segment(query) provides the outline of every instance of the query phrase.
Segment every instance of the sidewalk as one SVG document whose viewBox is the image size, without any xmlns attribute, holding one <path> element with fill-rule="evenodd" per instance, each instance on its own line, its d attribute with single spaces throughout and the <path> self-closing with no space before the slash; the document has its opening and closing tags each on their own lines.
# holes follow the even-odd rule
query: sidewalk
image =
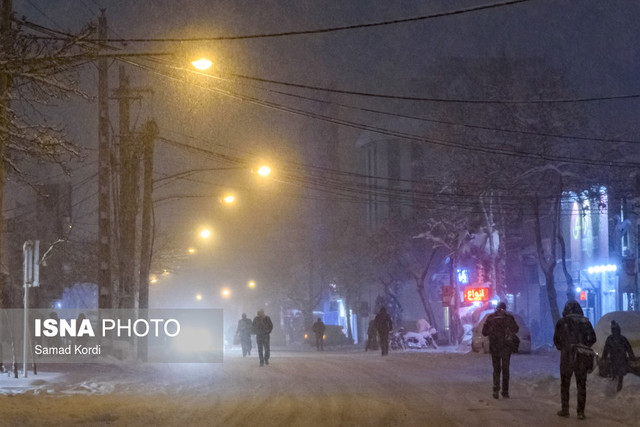
<svg viewBox="0 0 640 427">
<path fill-rule="evenodd" d="M 36 394 L 39 390 L 48 389 L 55 380 L 61 377 L 64 374 L 57 372 L 45 372 L 39 371 L 37 375 L 34 375 L 33 371 L 29 371 L 26 379 L 20 370 L 18 373 L 18 378 L 15 378 L 13 370 L 9 372 L 0 372 L 0 395 L 6 395 L 24 393 L 33 390 Z"/>
</svg>

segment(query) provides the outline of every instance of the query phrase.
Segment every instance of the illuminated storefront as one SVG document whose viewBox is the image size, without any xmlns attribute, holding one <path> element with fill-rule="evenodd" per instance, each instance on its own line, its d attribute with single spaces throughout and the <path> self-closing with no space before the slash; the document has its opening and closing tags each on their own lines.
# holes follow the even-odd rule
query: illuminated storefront
<svg viewBox="0 0 640 427">
<path fill-rule="evenodd" d="M 594 322 L 607 313 L 623 309 L 619 289 L 619 254 L 609 254 L 609 207 L 607 189 L 602 186 L 598 191 L 597 199 L 588 198 L 586 193 L 579 196 L 573 193 L 567 194 L 563 203 L 565 211 L 570 211 L 569 223 L 565 227 L 565 242 L 569 242 L 567 258 L 571 267 L 571 272 L 576 288 L 576 298 L 581 304 L 586 315 Z"/>
</svg>

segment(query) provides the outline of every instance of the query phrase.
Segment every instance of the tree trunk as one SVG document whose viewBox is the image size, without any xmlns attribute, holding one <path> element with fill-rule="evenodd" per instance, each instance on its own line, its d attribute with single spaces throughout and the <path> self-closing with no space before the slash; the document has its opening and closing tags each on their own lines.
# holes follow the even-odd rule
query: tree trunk
<svg viewBox="0 0 640 427">
<path fill-rule="evenodd" d="M 501 295 L 504 292 L 498 292 L 499 290 L 497 280 L 497 254 L 495 250 L 494 233 L 495 225 L 494 223 L 493 192 L 491 192 L 488 197 L 488 203 L 485 199 L 485 197 L 481 197 L 481 203 L 483 210 L 488 236 L 488 254 L 490 262 L 489 269 L 489 280 L 495 294 Z"/>
<path fill-rule="evenodd" d="M 452 254 L 450 257 L 450 285 L 453 292 L 450 309 L 450 328 L 451 326 L 450 334 L 453 342 L 456 344 L 461 343 L 464 332 L 459 316 L 459 294 L 456 281 L 456 256 Z"/>
<path fill-rule="evenodd" d="M 550 254 L 547 257 L 542 242 L 542 233 L 540 219 L 538 198 L 536 197 L 534 201 L 535 219 L 534 228 L 539 262 L 545 278 L 546 287 L 548 300 L 554 326 L 560 318 L 560 314 L 557 303 L 557 298 L 554 280 L 554 270 L 557 262 L 556 260 L 555 237 L 557 235 L 556 231 L 558 226 L 557 222 L 559 219 L 559 200 L 558 196 L 554 201 L 554 207 L 552 223 L 552 236 L 554 236 L 551 240 Z"/>
<path fill-rule="evenodd" d="M 566 247 L 564 239 L 561 232 L 558 235 L 558 241 L 560 245 L 561 249 L 561 258 L 562 266 L 566 281 L 567 285 L 567 300 L 574 300 L 576 293 L 572 278 L 567 268 L 566 259 Z"/>
<path fill-rule="evenodd" d="M 433 249 L 431 253 L 429 260 L 426 266 L 423 270 L 420 277 L 413 275 L 413 277 L 416 283 L 417 291 L 422 303 L 428 320 L 431 326 L 438 330 L 436 319 L 431 306 L 430 300 L 426 291 L 425 290 L 425 281 L 428 275 L 428 272 L 435 256 L 437 250 Z"/>
</svg>

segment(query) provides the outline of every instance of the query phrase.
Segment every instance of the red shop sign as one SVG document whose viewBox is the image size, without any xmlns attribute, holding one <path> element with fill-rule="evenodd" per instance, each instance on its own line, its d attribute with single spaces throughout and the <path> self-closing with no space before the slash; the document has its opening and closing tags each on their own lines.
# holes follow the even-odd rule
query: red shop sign
<svg viewBox="0 0 640 427">
<path fill-rule="evenodd" d="M 464 302 L 470 303 L 471 302 L 480 302 L 489 300 L 489 288 L 483 287 L 478 288 L 464 288 Z"/>
</svg>

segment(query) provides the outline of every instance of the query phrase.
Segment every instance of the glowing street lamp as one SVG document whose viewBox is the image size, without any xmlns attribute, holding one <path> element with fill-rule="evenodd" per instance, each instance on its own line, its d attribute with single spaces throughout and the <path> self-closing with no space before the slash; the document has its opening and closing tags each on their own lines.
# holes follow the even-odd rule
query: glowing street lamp
<svg viewBox="0 0 640 427">
<path fill-rule="evenodd" d="M 255 281 L 249 281 L 248 283 L 248 287 L 252 289 L 253 289 L 257 286 L 256 285 Z"/>
<path fill-rule="evenodd" d="M 223 201 L 228 204 L 231 204 L 235 202 L 235 196 L 231 194 L 227 194 L 229 195 L 224 196 Z"/>
<path fill-rule="evenodd" d="M 201 229 L 200 236 L 204 239 L 208 239 L 211 235 L 211 231 L 208 229 L 203 229 L 202 231 Z"/>
<path fill-rule="evenodd" d="M 194 248 L 189 248 L 188 251 L 189 254 L 194 254 L 196 253 L 196 249 Z"/>
<path fill-rule="evenodd" d="M 257 171 L 258 174 L 264 177 L 265 177 L 269 176 L 271 172 L 271 168 L 269 166 L 265 165 L 262 165 Z"/>
<path fill-rule="evenodd" d="M 201 301 L 203 297 L 202 298 L 202 294 L 196 294 L 196 296 L 195 297 L 197 301 Z"/>
<path fill-rule="evenodd" d="M 191 62 L 191 63 L 196 69 L 201 70 L 205 70 L 209 69 L 212 65 L 212 61 L 209 60 L 205 58 L 201 58 L 199 59 Z"/>
<path fill-rule="evenodd" d="M 231 293 L 230 289 L 227 288 L 223 288 L 221 291 L 221 296 L 224 298 L 230 298 L 231 294 Z"/>
</svg>

